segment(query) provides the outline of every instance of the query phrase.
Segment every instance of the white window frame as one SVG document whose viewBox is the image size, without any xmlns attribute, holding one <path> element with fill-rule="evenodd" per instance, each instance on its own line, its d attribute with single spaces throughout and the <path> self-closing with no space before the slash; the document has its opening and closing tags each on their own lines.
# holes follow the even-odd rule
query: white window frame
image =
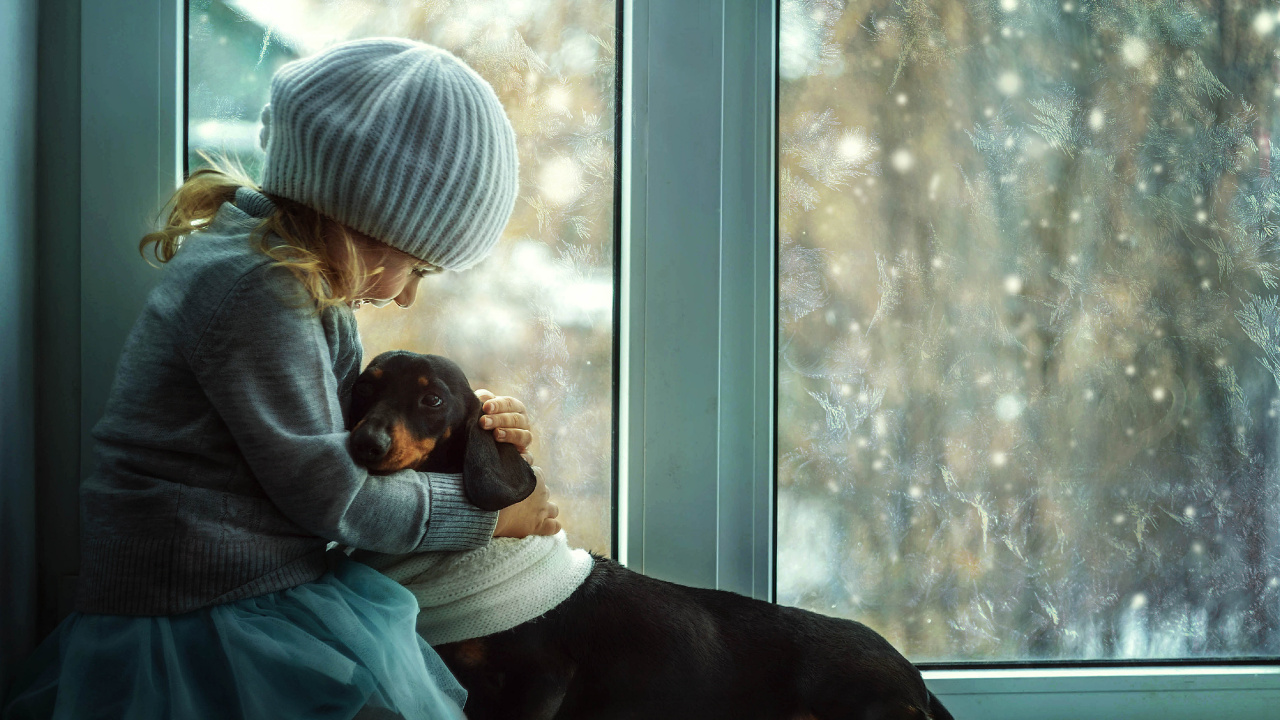
<svg viewBox="0 0 1280 720">
<path fill-rule="evenodd" d="M 621 227 L 618 555 L 628 565 L 656 577 L 773 600 L 776 308 L 775 184 L 777 0 L 628 0 L 624 1 Z M 80 418 L 81 476 L 92 468 L 90 427 L 100 417 L 123 340 L 155 279 L 129 240 L 140 236 L 182 176 L 184 0 L 84 0 L 81 4 L 81 325 Z M 958 718 L 1275 718 L 1280 701 L 1280 664 L 925 670 L 926 681 Z"/>
</svg>

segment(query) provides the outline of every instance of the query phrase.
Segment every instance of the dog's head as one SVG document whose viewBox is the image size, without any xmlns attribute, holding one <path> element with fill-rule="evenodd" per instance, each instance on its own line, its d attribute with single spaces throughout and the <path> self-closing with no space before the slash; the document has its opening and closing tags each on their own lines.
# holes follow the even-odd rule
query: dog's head
<svg viewBox="0 0 1280 720">
<path fill-rule="evenodd" d="M 397 351 L 379 354 L 366 367 L 353 387 L 348 419 L 350 431 L 349 450 L 356 461 L 374 473 L 385 474 L 408 468 L 444 472 L 462 472 L 466 495 L 472 504 L 484 510 L 497 510 L 525 499 L 537 484 L 532 470 L 512 444 L 495 442 L 492 432 L 478 427 L 482 406 L 461 369 L 445 357 Z"/>
</svg>

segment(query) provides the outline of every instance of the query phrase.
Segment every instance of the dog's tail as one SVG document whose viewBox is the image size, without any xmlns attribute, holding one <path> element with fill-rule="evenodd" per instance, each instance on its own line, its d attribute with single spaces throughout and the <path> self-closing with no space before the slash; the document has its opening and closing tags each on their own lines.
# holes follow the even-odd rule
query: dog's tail
<svg viewBox="0 0 1280 720">
<path fill-rule="evenodd" d="M 928 714 L 931 720 L 955 720 L 950 712 L 946 709 L 932 692 L 928 692 L 929 701 Z"/>
</svg>

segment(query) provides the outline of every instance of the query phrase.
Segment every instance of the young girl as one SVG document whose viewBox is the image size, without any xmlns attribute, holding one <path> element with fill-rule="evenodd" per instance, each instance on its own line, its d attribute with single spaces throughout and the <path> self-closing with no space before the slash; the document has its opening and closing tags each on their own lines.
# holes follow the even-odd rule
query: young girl
<svg viewBox="0 0 1280 720">
<path fill-rule="evenodd" d="M 105 414 L 94 430 L 100 464 L 82 486 L 82 553 L 76 610 L 42 644 L 14 685 L 3 718 L 439 718 L 459 716 L 465 693 L 413 629 L 418 606 L 405 588 L 326 545 L 334 543 L 388 553 L 476 548 L 494 537 L 557 533 L 556 509 L 541 482 L 532 497 L 498 513 L 483 512 L 465 501 L 459 476 L 406 471 L 370 476 L 349 456 L 342 410 L 362 362 L 353 310 L 365 303 L 411 305 L 424 274 L 472 267 L 493 248 L 512 210 L 517 188 L 515 135 L 492 88 L 446 51 L 402 39 L 370 39 L 347 43 L 283 67 L 273 79 L 261 139 L 266 156 L 261 189 L 225 170 L 200 170 L 177 192 L 167 226 L 141 243 L 169 264 L 126 343 Z M 486 393 L 483 425 L 524 451 L 532 439 L 522 404 Z"/>
</svg>

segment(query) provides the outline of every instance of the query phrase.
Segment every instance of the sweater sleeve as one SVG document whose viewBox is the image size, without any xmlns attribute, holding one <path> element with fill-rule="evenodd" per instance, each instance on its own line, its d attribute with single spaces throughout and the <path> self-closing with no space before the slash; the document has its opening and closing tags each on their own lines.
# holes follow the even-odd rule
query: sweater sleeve
<svg viewBox="0 0 1280 720">
<path fill-rule="evenodd" d="M 309 533 L 350 546 L 389 553 L 470 549 L 487 544 L 496 522 L 496 513 L 478 510 L 464 499 L 460 475 L 403 471 L 387 475 L 372 475 L 353 461 L 348 451 L 337 379 L 320 317 L 311 308 L 290 303 L 300 290 L 289 271 L 266 264 L 243 275 L 221 301 L 190 350 L 189 361 L 204 392 L 229 429 L 248 466 L 270 499 L 284 515 Z"/>
</svg>

